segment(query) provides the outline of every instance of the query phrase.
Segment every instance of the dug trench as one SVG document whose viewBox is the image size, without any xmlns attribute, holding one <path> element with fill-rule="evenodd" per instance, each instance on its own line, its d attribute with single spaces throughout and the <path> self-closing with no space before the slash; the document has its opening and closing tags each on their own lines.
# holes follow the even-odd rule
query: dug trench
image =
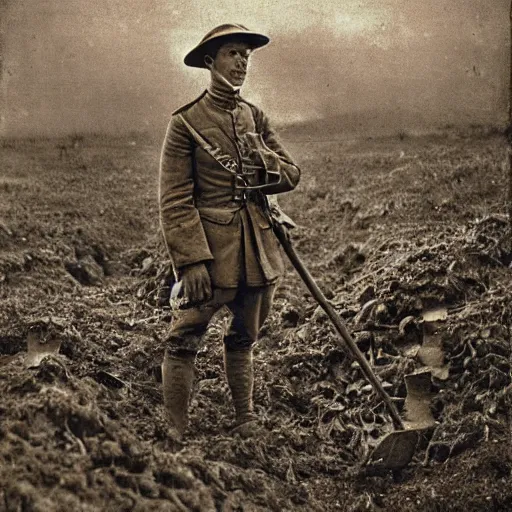
<svg viewBox="0 0 512 512">
<path fill-rule="evenodd" d="M 185 443 L 179 445 L 167 440 L 159 377 L 163 338 L 171 318 L 167 302 L 172 277 L 158 231 L 157 198 L 158 146 L 141 138 L 119 139 L 89 136 L 70 146 L 66 140 L 3 141 L 0 155 L 3 172 L 0 182 L 0 482 L 0 511 L 115 510 L 314 510 L 377 511 L 512 510 L 510 445 L 511 254 L 505 214 L 506 146 L 499 134 L 474 131 L 433 136 L 359 140 L 296 141 L 289 132 L 287 145 L 304 170 L 300 187 L 280 200 L 283 208 L 297 223 L 293 244 L 358 343 L 404 417 L 423 415 L 429 425 L 409 466 L 399 473 L 366 471 L 361 464 L 381 437 L 392 430 L 391 418 L 346 349 L 340 348 L 333 328 L 290 267 L 279 288 L 274 308 L 256 348 L 255 405 L 265 427 L 261 436 L 247 440 L 228 435 L 234 417 L 222 366 L 221 336 L 229 318 L 222 312 L 214 319 L 198 358 L 197 381 L 191 407 L 191 423 Z M 406 393 L 406 375 L 420 375 Z M 411 399 L 418 381 L 421 401 Z"/>
</svg>

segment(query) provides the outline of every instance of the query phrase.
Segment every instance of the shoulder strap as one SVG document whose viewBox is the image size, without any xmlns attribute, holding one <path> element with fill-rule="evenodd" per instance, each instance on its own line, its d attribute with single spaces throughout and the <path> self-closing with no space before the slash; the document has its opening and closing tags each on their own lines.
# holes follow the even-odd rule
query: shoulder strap
<svg viewBox="0 0 512 512">
<path fill-rule="evenodd" d="M 206 89 L 202 94 L 192 101 L 184 105 L 173 112 L 172 115 L 176 115 L 181 113 L 188 109 L 204 97 L 207 92 Z"/>
<path fill-rule="evenodd" d="M 178 113 L 177 117 L 183 122 L 185 126 L 192 136 L 194 140 L 198 145 L 202 149 L 211 156 L 215 150 L 213 146 L 186 120 L 182 113 Z"/>
</svg>

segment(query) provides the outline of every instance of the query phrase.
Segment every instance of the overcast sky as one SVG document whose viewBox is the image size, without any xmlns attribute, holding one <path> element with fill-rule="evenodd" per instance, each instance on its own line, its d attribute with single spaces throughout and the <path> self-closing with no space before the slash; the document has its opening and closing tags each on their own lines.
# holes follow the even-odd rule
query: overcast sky
<svg viewBox="0 0 512 512">
<path fill-rule="evenodd" d="M 364 119 L 375 117 L 391 127 L 414 124 L 427 127 L 439 124 L 505 122 L 508 98 L 509 24 L 509 0 L 353 0 L 325 1 L 315 6 L 310 0 L 252 0 L 243 2 L 199 0 L 0 0 L 2 65 L 0 83 L 1 135 L 48 134 L 87 131 L 147 131 L 160 134 L 173 110 L 200 94 L 209 81 L 207 72 L 184 67 L 183 56 L 213 27 L 224 22 L 237 22 L 268 34 L 272 40 L 271 45 L 254 53 L 250 74 L 242 95 L 262 106 L 277 123 L 339 115 L 342 123 L 359 115 Z"/>
</svg>

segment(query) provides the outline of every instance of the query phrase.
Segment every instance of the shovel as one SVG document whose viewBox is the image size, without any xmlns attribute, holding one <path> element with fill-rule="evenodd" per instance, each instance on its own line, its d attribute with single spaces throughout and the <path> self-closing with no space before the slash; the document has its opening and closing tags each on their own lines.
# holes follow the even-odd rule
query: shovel
<svg viewBox="0 0 512 512">
<path fill-rule="evenodd" d="M 334 309 L 320 289 L 296 252 L 289 237 L 288 228 L 296 226 L 292 220 L 279 209 L 276 203 L 269 201 L 271 205 L 272 221 L 273 229 L 283 249 L 287 256 L 314 298 L 325 312 L 331 321 L 341 338 L 337 342 L 343 347 L 342 339 L 358 363 L 366 377 L 386 405 L 392 419 L 395 430 L 385 435 L 369 456 L 366 463 L 374 467 L 391 470 L 399 470 L 408 465 L 414 455 L 422 428 L 416 428 L 406 429 L 398 411 L 368 362 Z"/>
</svg>

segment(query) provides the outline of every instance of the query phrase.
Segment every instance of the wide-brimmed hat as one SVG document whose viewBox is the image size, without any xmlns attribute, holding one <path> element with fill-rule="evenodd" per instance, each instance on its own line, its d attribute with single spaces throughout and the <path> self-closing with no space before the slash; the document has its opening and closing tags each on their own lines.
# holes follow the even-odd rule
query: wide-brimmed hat
<svg viewBox="0 0 512 512">
<path fill-rule="evenodd" d="M 214 28 L 205 35 L 197 46 L 190 51 L 184 58 L 184 63 L 188 66 L 202 68 L 206 68 L 204 57 L 212 47 L 218 47 L 229 41 L 237 41 L 246 43 L 254 49 L 259 48 L 267 44 L 270 40 L 266 35 L 251 31 L 242 25 L 236 24 L 224 24 Z"/>
</svg>

